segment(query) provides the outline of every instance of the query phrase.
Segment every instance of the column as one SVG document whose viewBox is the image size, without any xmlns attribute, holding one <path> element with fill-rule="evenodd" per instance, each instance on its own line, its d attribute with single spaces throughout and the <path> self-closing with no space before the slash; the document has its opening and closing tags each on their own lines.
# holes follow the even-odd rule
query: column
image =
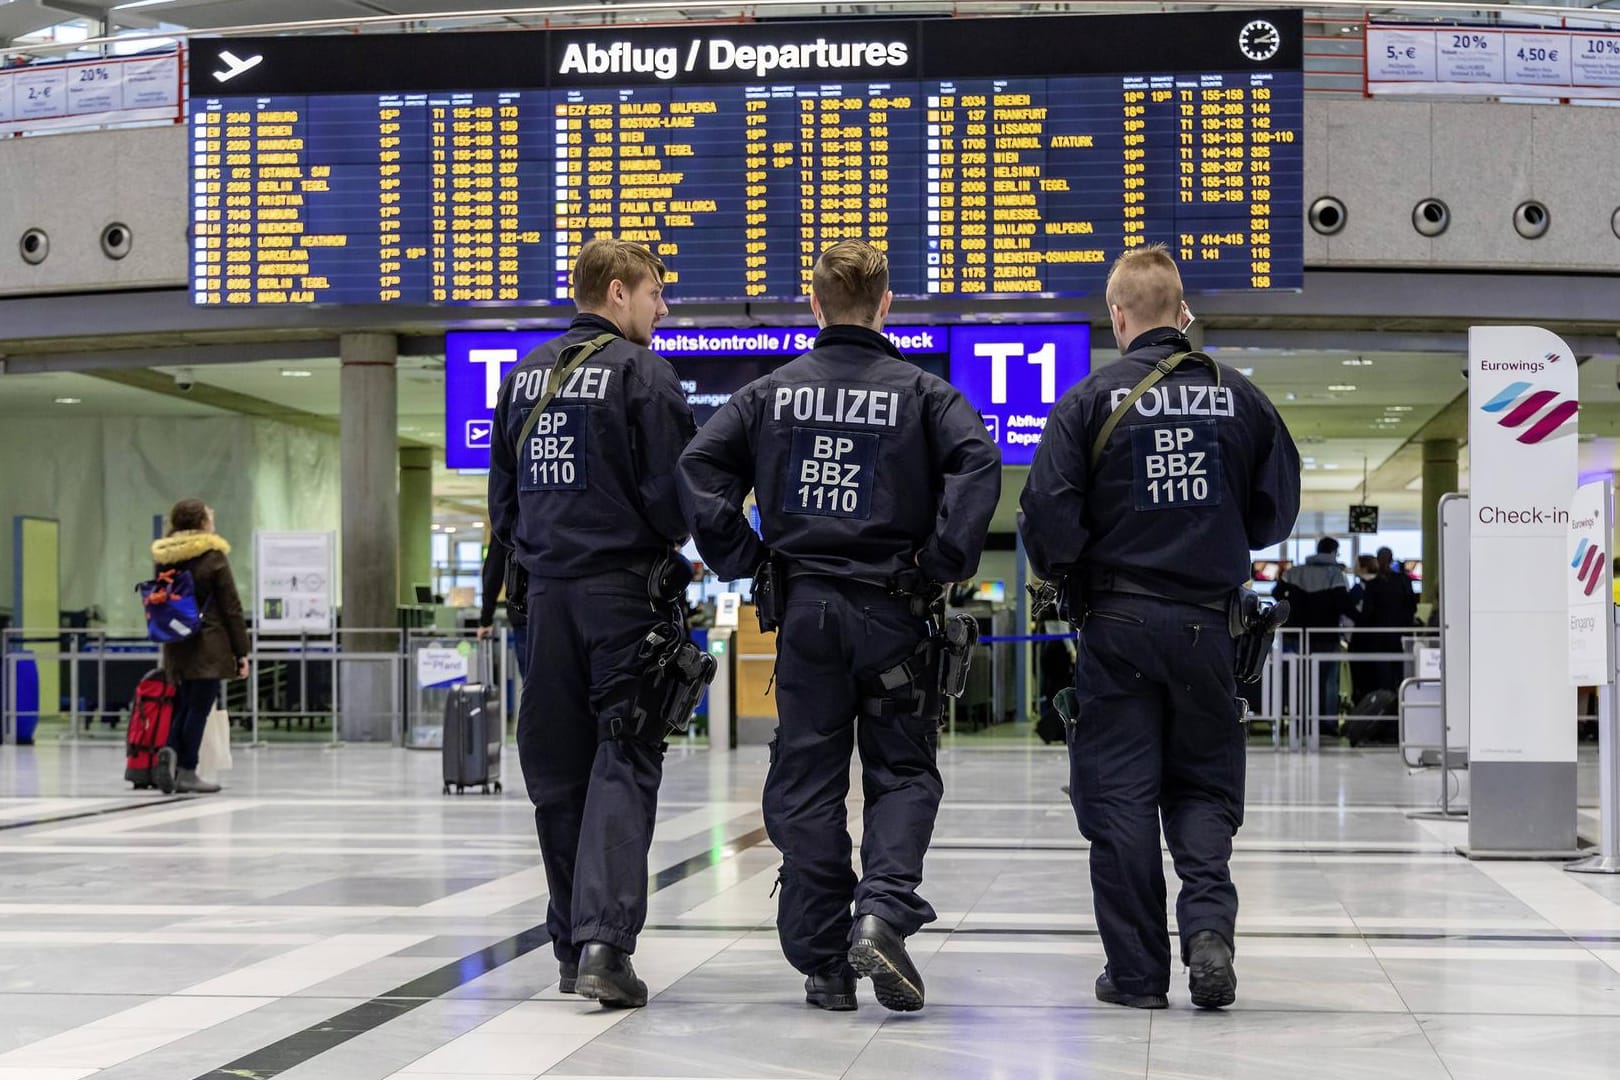
<svg viewBox="0 0 1620 1080">
<path fill-rule="evenodd" d="M 1459 482 L 1459 444 L 1457 439 L 1430 439 L 1423 442 L 1422 488 L 1422 555 L 1424 580 L 1422 584 L 1421 602 L 1434 604 L 1438 599 L 1440 548 L 1440 528 L 1439 501 L 1444 495 L 1457 491 Z"/>
<path fill-rule="evenodd" d="M 400 604 L 415 603 L 414 585 L 419 584 L 432 585 L 431 529 L 433 512 L 433 449 L 428 447 L 407 447 L 399 449 L 399 503 L 398 512 L 400 547 L 398 593 Z"/>
<path fill-rule="evenodd" d="M 342 503 L 341 568 L 343 647 L 344 653 L 381 654 L 399 650 L 397 604 L 400 546 L 397 410 L 397 341 L 393 335 L 358 333 L 343 335 L 340 342 L 341 376 L 341 469 Z M 339 733 L 344 741 L 390 741 L 401 710 L 397 689 L 401 682 L 396 667 L 383 661 L 354 659 L 341 664 Z M 355 634 L 354 629 L 388 632 Z"/>
</svg>

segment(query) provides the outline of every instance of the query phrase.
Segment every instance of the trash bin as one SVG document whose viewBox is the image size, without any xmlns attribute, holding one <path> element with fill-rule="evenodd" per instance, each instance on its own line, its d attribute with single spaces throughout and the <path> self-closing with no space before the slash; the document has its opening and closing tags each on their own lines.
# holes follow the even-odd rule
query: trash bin
<svg viewBox="0 0 1620 1080">
<path fill-rule="evenodd" d="M 17 658 L 15 663 L 16 677 L 16 738 L 19 745 L 32 745 L 39 719 L 40 691 L 38 667 L 34 652 L 27 650 L 21 650 L 14 654 Z"/>
</svg>

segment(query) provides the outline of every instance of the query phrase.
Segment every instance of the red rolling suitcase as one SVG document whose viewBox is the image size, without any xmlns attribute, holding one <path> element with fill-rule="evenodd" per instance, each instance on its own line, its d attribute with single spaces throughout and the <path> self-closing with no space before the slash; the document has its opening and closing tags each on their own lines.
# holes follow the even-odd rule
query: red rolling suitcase
<svg viewBox="0 0 1620 1080">
<path fill-rule="evenodd" d="M 173 718 L 175 699 L 175 687 L 160 669 L 148 672 L 138 684 L 132 706 L 128 731 L 125 778 L 139 790 L 154 787 L 153 771 L 158 751 L 168 744 Z"/>
</svg>

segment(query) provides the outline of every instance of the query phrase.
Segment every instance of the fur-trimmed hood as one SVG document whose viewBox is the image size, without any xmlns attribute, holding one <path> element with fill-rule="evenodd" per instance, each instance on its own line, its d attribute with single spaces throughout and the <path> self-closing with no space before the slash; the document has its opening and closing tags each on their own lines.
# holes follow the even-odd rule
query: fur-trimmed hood
<svg viewBox="0 0 1620 1080">
<path fill-rule="evenodd" d="M 227 555 L 231 552 L 231 545 L 222 537 L 216 534 L 197 531 L 184 531 L 153 541 L 151 548 L 153 560 L 159 566 L 179 565 L 212 551 Z"/>
</svg>

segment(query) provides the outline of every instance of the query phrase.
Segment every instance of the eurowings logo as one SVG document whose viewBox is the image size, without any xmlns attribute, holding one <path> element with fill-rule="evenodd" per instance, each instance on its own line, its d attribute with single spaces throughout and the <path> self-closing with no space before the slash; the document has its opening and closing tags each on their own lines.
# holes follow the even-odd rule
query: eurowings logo
<svg viewBox="0 0 1620 1080">
<path fill-rule="evenodd" d="M 1604 575 L 1604 560 L 1606 555 L 1598 545 L 1583 537 L 1578 546 L 1571 566 L 1576 572 L 1577 580 L 1583 588 L 1585 596 L 1591 596 L 1601 583 Z"/>
<path fill-rule="evenodd" d="M 1562 398 L 1555 390 L 1535 389 L 1532 383 L 1521 381 L 1511 384 L 1482 406 L 1482 411 L 1498 416 L 1497 423 L 1502 427 L 1516 430 L 1522 428 L 1516 439 L 1523 444 L 1538 444 L 1550 438 L 1574 433 L 1575 427 L 1569 422 L 1578 414 L 1578 401 Z"/>
</svg>

